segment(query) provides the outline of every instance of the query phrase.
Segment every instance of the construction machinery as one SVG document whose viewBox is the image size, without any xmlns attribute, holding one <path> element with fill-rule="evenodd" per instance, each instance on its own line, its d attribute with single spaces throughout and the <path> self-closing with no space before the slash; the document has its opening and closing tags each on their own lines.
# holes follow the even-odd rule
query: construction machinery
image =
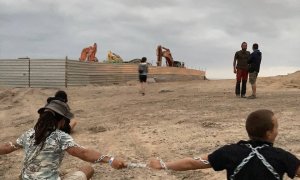
<svg viewBox="0 0 300 180">
<path fill-rule="evenodd" d="M 184 67 L 184 62 L 176 61 L 174 61 L 174 60 L 171 53 L 170 49 L 167 48 L 160 45 L 159 44 L 156 51 L 157 57 L 157 66 L 162 66 L 162 58 L 163 56 L 166 60 L 166 66 L 173 67 Z"/>
<path fill-rule="evenodd" d="M 108 51 L 107 58 L 107 62 L 110 63 L 123 63 L 123 59 L 117 54 L 112 52 L 113 51 Z"/>
<path fill-rule="evenodd" d="M 134 64 L 138 64 L 141 63 L 141 59 L 137 58 L 127 61 L 124 61 L 124 63 Z M 148 66 L 152 66 L 152 64 L 148 62 L 147 63 Z"/>
<path fill-rule="evenodd" d="M 87 47 L 82 50 L 81 55 L 79 59 L 79 61 L 84 62 L 98 62 L 98 60 L 96 56 L 97 50 L 97 45 L 95 42 L 93 46 L 91 46 Z"/>
</svg>

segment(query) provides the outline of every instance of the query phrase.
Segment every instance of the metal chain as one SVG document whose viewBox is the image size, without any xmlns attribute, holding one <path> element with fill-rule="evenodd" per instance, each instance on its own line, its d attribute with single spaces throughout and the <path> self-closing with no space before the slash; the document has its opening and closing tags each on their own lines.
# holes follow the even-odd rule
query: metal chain
<svg viewBox="0 0 300 180">
<path fill-rule="evenodd" d="M 258 150 L 254 148 L 249 144 L 248 148 L 250 145 L 251 150 L 253 148 L 255 151 L 255 153 L 257 156 L 267 168 L 274 176 L 275 178 L 279 180 L 280 178 L 279 174 L 277 173 L 271 164 L 269 164 L 262 154 L 261 154 L 257 151 Z"/>
<path fill-rule="evenodd" d="M 127 166 L 127 168 L 146 168 L 147 166 L 147 164 L 145 163 L 128 163 Z"/>
<path fill-rule="evenodd" d="M 168 169 L 165 163 L 162 159 L 158 158 L 157 158 L 160 162 L 160 164 L 162 168 L 162 169 L 167 170 L 168 170 Z"/>
<path fill-rule="evenodd" d="M 103 159 L 109 157 L 110 158 L 113 156 L 109 155 L 101 155 L 98 159 L 94 161 L 94 163 L 98 163 L 102 162 Z"/>
<path fill-rule="evenodd" d="M 207 160 L 205 160 L 200 157 L 194 157 L 194 160 L 199 160 L 203 163 L 207 165 L 211 163 Z"/>
<path fill-rule="evenodd" d="M 20 149 L 20 148 L 16 146 L 10 141 L 11 142 L 7 142 L 7 144 L 8 144 L 15 150 Z"/>
<path fill-rule="evenodd" d="M 245 144 L 246 146 L 252 150 L 252 152 L 238 165 L 234 171 L 234 173 L 230 176 L 230 180 L 234 180 L 235 175 L 248 163 L 250 159 L 254 157 L 255 155 L 259 158 L 269 171 L 273 174 L 276 179 L 280 180 L 280 176 L 279 175 L 272 166 L 267 161 L 258 151 L 258 149 L 261 149 L 268 146 L 268 145 L 265 144 L 265 145 L 254 148 L 249 144 Z"/>
</svg>

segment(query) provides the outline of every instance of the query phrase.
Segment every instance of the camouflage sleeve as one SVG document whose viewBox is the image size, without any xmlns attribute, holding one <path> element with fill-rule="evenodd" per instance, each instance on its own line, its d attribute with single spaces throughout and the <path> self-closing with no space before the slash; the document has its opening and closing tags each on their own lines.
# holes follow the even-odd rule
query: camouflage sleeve
<svg viewBox="0 0 300 180">
<path fill-rule="evenodd" d="M 30 137 L 34 130 L 32 129 L 31 129 L 27 131 L 20 136 L 16 141 L 16 142 L 19 146 L 24 147 L 26 143 L 28 138 Z"/>
<path fill-rule="evenodd" d="M 73 139 L 69 134 L 62 132 L 60 134 L 60 141 L 61 149 L 64 150 L 68 149 L 70 147 L 76 147 L 74 146 L 80 147 Z"/>
</svg>

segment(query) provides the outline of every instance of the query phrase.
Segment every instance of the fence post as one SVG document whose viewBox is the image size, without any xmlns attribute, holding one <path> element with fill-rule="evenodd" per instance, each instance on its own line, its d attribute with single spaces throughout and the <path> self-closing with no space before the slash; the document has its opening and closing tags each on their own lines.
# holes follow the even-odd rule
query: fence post
<svg viewBox="0 0 300 180">
<path fill-rule="evenodd" d="M 31 85 L 31 61 L 29 57 L 28 62 L 28 67 L 29 65 L 28 70 L 28 81 L 29 85 L 28 83 L 30 89 Z"/>
<path fill-rule="evenodd" d="M 66 56 L 65 61 L 65 86 L 67 89 L 67 82 L 68 78 L 67 75 L 68 65 L 67 67 L 68 63 L 68 56 Z"/>
</svg>

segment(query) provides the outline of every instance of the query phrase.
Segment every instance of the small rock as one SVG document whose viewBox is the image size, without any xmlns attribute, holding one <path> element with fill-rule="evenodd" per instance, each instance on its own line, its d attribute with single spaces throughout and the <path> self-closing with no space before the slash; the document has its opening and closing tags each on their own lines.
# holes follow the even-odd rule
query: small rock
<svg viewBox="0 0 300 180">
<path fill-rule="evenodd" d="M 160 90 L 159 93 L 163 93 L 174 92 L 173 90 L 163 89 L 164 90 Z"/>
<path fill-rule="evenodd" d="M 87 130 L 91 131 L 95 133 L 104 132 L 108 130 L 104 127 L 102 126 L 94 126 L 96 127 L 92 127 Z"/>
</svg>

